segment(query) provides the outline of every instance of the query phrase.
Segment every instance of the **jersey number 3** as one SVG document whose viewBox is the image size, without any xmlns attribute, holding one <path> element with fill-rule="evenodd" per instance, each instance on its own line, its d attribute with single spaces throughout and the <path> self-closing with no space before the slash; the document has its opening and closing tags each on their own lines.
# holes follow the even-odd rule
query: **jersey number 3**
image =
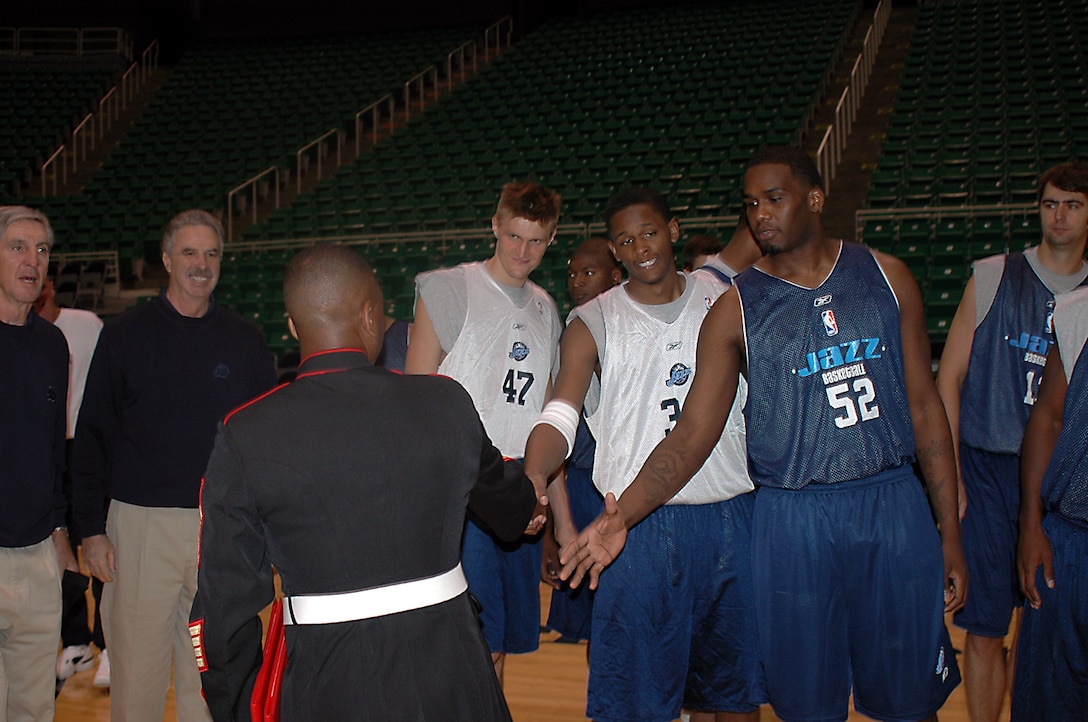
<svg viewBox="0 0 1088 722">
<path fill-rule="evenodd" d="M 844 428 L 855 425 L 859 420 L 866 421 L 880 417 L 879 406 L 873 403 L 875 396 L 875 389 L 871 380 L 864 376 L 854 380 L 852 386 L 853 391 L 858 394 L 856 402 L 851 396 L 847 395 L 852 385 L 845 382 L 826 388 L 829 403 L 834 408 L 844 410 L 846 415 L 834 417 L 834 423 L 839 428 Z"/>
<path fill-rule="evenodd" d="M 525 398 L 534 381 L 534 377 L 533 373 L 525 371 L 517 371 L 515 376 L 515 371 L 510 368 L 505 378 L 502 389 L 506 396 L 506 403 L 515 403 L 525 406 Z"/>
</svg>

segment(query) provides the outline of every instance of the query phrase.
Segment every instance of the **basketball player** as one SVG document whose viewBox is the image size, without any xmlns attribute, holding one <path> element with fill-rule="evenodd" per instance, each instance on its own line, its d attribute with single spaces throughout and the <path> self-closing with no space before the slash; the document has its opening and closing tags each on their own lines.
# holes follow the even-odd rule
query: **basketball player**
<svg viewBox="0 0 1088 722">
<path fill-rule="evenodd" d="M 1056 295 L 1081 285 L 1088 276 L 1084 256 L 1088 232 L 1088 163 L 1066 163 L 1048 170 L 1040 180 L 1038 190 L 1042 243 L 1026 251 L 999 255 L 977 261 L 954 319 L 940 363 L 937 382 L 958 447 L 964 552 L 972 583 L 971 595 L 953 622 L 967 631 L 964 653 L 964 677 L 969 713 L 973 722 L 997 722 L 1014 664 L 1014 651 L 1006 660 L 1004 640 L 1014 611 L 1022 605 L 1016 567 L 1017 526 L 1019 513 L 1020 453 L 1024 428 L 1039 391 L 1039 383 L 1053 337 L 1051 324 Z"/>
<path fill-rule="evenodd" d="M 567 502 L 558 504 L 559 510 L 570 509 L 570 519 L 557 534 L 554 523 L 550 524 L 543 541 L 544 558 L 541 579 L 553 587 L 546 626 L 560 633 L 566 640 L 588 640 L 590 636 L 593 590 L 567 588 L 559 581 L 558 540 L 571 539 L 601 513 L 602 499 L 592 482 L 592 472 L 596 443 L 584 419 L 580 417 L 571 456 L 565 467 L 565 484 L 554 484 L 549 487 L 553 500 L 557 493 L 565 493 Z M 568 265 L 568 292 L 577 307 L 622 282 L 622 268 L 611 254 L 608 239 L 592 236 L 574 250 Z"/>
<path fill-rule="evenodd" d="M 1038 396 L 1024 434 L 1018 558 L 1021 586 L 1028 603 L 1022 615 L 1012 699 L 1012 721 L 1017 722 L 1040 720 L 1082 720 L 1088 707 L 1088 607 L 1085 602 L 1088 579 L 1088 427 L 1088 372 L 1085 368 L 1084 344 L 1088 335 L 1088 289 L 1078 289 L 1059 297 L 1054 314 L 1055 348 L 1048 358 Z"/>
<path fill-rule="evenodd" d="M 555 303 L 546 292 L 527 278 L 539 265 L 548 246 L 554 241 L 561 199 L 553 191 L 533 182 L 516 182 L 505 185 L 491 226 L 496 239 L 494 256 L 487 260 L 418 275 L 415 314 L 405 367 L 406 373 L 448 375 L 461 383 L 471 395 L 490 438 L 506 457 L 522 458 L 526 438 L 547 397 L 555 364 L 561 327 Z M 539 643 L 539 585 L 541 550 L 539 537 L 527 537 L 513 544 L 499 540 L 470 518 L 465 527 L 463 563 L 471 590 L 483 605 L 482 620 L 498 677 L 502 680 L 505 654 L 535 652 Z"/>
<path fill-rule="evenodd" d="M 954 456 L 945 412 L 933 382 L 920 293 L 907 267 L 894 258 L 827 236 L 819 219 L 825 196 L 813 159 L 797 148 L 770 147 L 750 159 L 743 181 L 748 223 L 764 254 L 710 310 L 700 332 L 694 383 L 675 429 L 658 445 L 621 497 L 607 494 L 604 515 L 563 550 L 564 576 L 576 584 L 588 573 L 591 586 L 634 534 L 629 529 L 685 488 L 719 439 L 739 391 L 738 372 L 745 372 L 751 393 L 746 411 L 748 467 L 757 486 L 753 524 L 752 561 L 759 643 L 770 701 L 781 720 L 846 720 L 851 689 L 858 711 L 878 719 L 931 720 L 960 679 L 942 615 L 961 608 L 968 581 L 959 538 Z M 924 489 L 911 470 L 916 457 L 925 475 Z"/>
<path fill-rule="evenodd" d="M 682 709 L 717 713 L 718 720 L 756 720 L 765 692 L 756 646 L 749 548 L 754 497 L 745 466 L 743 421 L 744 381 L 727 426 L 691 484 L 633 528 L 625 555 L 603 575 L 595 596 L 591 637 L 587 716 L 594 720 L 641 720 L 665 722 L 675 719 Z M 538 487 L 569 454 L 580 410 L 598 363 L 600 367 L 600 400 L 586 418 L 597 442 L 592 479 L 601 493 L 620 494 L 656 443 L 671 431 L 698 370 L 695 352 L 699 328 L 709 309 L 729 287 L 708 273 L 677 273 L 673 251 L 680 229 L 663 195 L 638 187 L 621 192 L 611 199 L 604 213 L 612 250 L 627 270 L 628 281 L 576 309 L 563 339 L 561 365 L 554 392 L 527 444 L 525 471 Z"/>
</svg>

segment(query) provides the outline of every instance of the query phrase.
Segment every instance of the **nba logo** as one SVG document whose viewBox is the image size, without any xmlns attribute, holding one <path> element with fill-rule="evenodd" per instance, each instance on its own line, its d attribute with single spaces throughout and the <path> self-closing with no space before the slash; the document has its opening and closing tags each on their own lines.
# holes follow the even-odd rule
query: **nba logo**
<svg viewBox="0 0 1088 722">
<path fill-rule="evenodd" d="M 839 331 L 833 310 L 829 309 L 821 312 L 824 328 L 826 333 L 829 337 L 837 335 Z"/>
</svg>

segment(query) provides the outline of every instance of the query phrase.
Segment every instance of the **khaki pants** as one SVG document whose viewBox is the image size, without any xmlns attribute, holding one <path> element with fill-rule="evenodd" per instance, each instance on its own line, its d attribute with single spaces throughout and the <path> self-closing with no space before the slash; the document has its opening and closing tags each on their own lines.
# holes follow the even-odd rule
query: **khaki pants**
<svg viewBox="0 0 1088 722">
<path fill-rule="evenodd" d="M 54 719 L 55 664 L 60 637 L 61 602 L 60 574 L 55 547 L 50 537 L 34 546 L 18 548 L 0 548 L 0 722 L 48 722 Z"/>
<path fill-rule="evenodd" d="M 209 722 L 211 717 L 201 695 L 201 683 L 187 626 L 197 583 L 197 560 L 200 522 L 198 509 L 141 507 L 112 500 L 108 513 L 107 532 L 115 548 L 117 569 L 113 582 L 104 585 L 101 614 L 110 659 L 111 673 L 111 722 L 145 722 L 162 719 L 173 666 L 177 722 Z"/>
</svg>

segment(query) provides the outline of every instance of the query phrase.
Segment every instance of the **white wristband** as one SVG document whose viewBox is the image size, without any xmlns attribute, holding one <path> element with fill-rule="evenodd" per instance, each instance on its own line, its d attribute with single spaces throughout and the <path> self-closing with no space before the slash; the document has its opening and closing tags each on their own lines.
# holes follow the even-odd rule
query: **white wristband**
<svg viewBox="0 0 1088 722">
<path fill-rule="evenodd" d="M 550 401 L 546 404 L 537 420 L 533 423 L 533 428 L 542 424 L 549 425 L 558 431 L 563 437 L 566 443 L 564 458 L 569 456 L 573 447 L 580 415 L 580 411 L 567 402 L 556 399 Z"/>
</svg>

